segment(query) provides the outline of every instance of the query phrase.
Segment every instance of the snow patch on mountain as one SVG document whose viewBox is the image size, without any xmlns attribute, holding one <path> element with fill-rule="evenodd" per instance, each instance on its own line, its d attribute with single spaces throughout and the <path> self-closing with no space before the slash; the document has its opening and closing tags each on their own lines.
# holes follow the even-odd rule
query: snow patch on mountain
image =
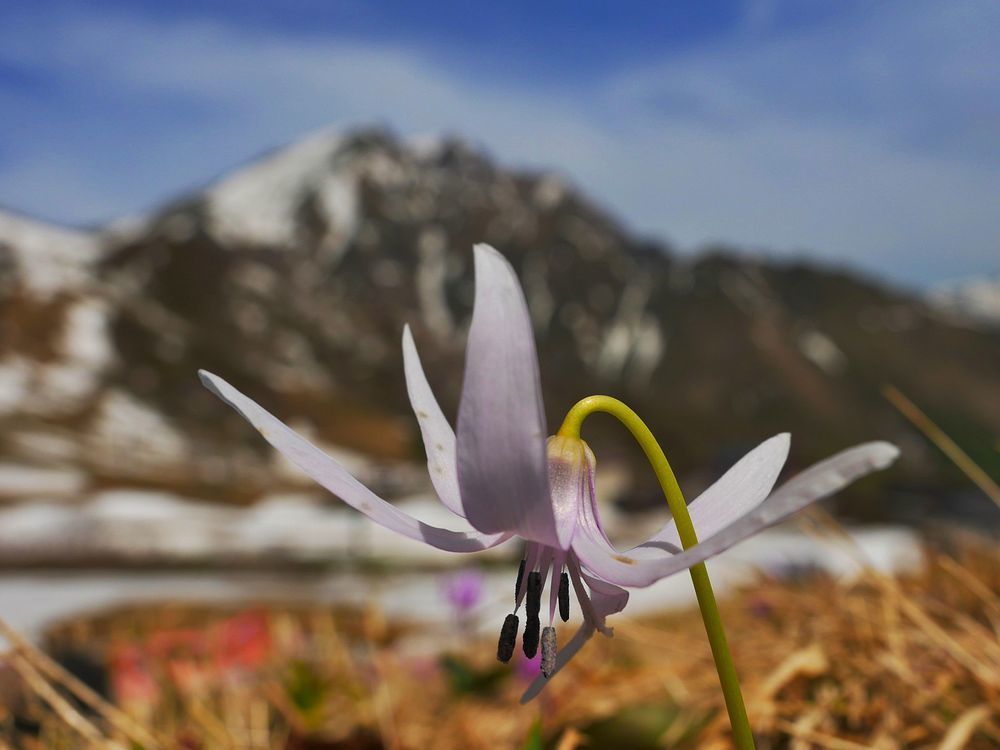
<svg viewBox="0 0 1000 750">
<path fill-rule="evenodd" d="M 331 132 L 322 132 L 276 152 L 227 176 L 210 188 L 205 197 L 212 230 L 220 239 L 279 247 L 292 247 L 300 242 L 304 211 L 316 211 L 327 229 L 322 244 L 335 255 L 344 249 L 358 225 L 358 193 L 356 179 L 342 153 L 344 140 Z"/>
<path fill-rule="evenodd" d="M 0 415 L 13 412 L 49 417 L 72 413 L 99 388 L 104 370 L 113 360 L 114 354 L 108 327 L 108 307 L 106 301 L 86 295 L 75 299 L 66 310 L 56 346 L 58 356 L 46 361 L 32 360 L 14 353 L 0 361 Z"/>
<path fill-rule="evenodd" d="M 99 254 L 99 243 L 95 234 L 46 224 L 33 219 L 0 210 L 0 251 L 6 249 L 15 264 L 15 273 L 29 292 L 43 300 L 63 291 L 79 289 L 84 286 L 93 278 L 91 267 Z"/>
<path fill-rule="evenodd" d="M 932 290 L 929 295 L 929 302 L 940 310 L 973 321 L 990 324 L 1000 324 L 1000 275 L 990 277 L 974 278 L 944 284 Z"/>
<path fill-rule="evenodd" d="M 843 352 L 831 338 L 818 330 L 811 329 L 801 332 L 795 341 L 801 353 L 814 364 L 829 375 L 839 375 L 843 373 L 847 364 L 847 359 Z"/>
<path fill-rule="evenodd" d="M 32 372 L 32 365 L 28 360 L 18 357 L 12 357 L 0 362 L 0 415 L 14 411 L 19 408 L 29 388 Z"/>
<path fill-rule="evenodd" d="M 60 347 L 61 359 L 39 369 L 38 378 L 42 390 L 37 399 L 42 409 L 35 409 L 36 414 L 43 410 L 47 413 L 63 410 L 70 411 L 78 407 L 81 402 L 95 393 L 100 386 L 104 368 L 111 364 L 114 354 L 108 328 L 108 306 L 106 301 L 93 297 L 86 297 L 74 303 L 67 313 Z"/>
<path fill-rule="evenodd" d="M 86 486 L 87 478 L 81 471 L 71 468 L 42 467 L 3 462 L 0 466 L 0 498 L 32 496 L 64 496 L 77 494 Z"/>
<path fill-rule="evenodd" d="M 168 468 L 177 469 L 190 460 L 190 447 L 184 436 L 173 426 L 165 415 L 123 391 L 114 389 L 104 396 L 98 407 L 90 436 L 90 453 L 95 464 L 125 476 L 142 477 Z"/>
</svg>

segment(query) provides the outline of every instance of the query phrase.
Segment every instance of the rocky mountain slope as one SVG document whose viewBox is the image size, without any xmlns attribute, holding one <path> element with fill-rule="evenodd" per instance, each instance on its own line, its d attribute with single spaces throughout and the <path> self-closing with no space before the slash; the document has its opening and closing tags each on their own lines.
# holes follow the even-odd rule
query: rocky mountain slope
<svg viewBox="0 0 1000 750">
<path fill-rule="evenodd" d="M 380 132 L 318 135 L 266 156 L 149 216 L 90 234 L 58 230 L 4 213 L 0 222 L 0 497 L 71 496 L 122 485 L 166 489 L 188 496 L 246 502 L 299 481 L 238 418 L 201 389 L 194 372 L 201 366 L 222 374 L 274 412 L 310 432 L 391 493 L 419 486 L 419 438 L 406 401 L 399 344 L 402 325 L 410 323 L 445 411 L 453 415 L 461 380 L 464 334 L 472 304 L 471 246 L 481 240 L 500 248 L 519 270 L 534 319 L 552 428 L 576 399 L 597 391 L 618 395 L 647 418 L 693 491 L 749 445 L 783 429 L 793 432 L 793 464 L 802 464 L 853 441 L 880 436 L 903 443 L 907 456 L 896 470 L 863 486 L 853 502 L 864 511 L 881 485 L 944 493 L 962 482 L 958 474 L 914 436 L 879 394 L 882 384 L 893 383 L 925 407 L 980 460 L 997 465 L 992 443 L 1000 428 L 1000 336 L 995 329 L 956 322 L 919 298 L 850 272 L 714 252 L 690 260 L 638 239 L 557 176 L 508 171 L 460 141 L 406 143 Z M 586 430 L 603 462 L 640 466 L 640 455 L 617 427 L 596 417 Z M 629 499 L 639 504 L 656 500 L 643 467 Z"/>
</svg>

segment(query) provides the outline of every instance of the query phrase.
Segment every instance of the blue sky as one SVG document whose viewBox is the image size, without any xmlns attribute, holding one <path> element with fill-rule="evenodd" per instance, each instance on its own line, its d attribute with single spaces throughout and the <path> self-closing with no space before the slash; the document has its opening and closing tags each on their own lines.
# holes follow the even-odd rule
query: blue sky
<svg viewBox="0 0 1000 750">
<path fill-rule="evenodd" d="M 457 133 L 486 147 L 502 164 L 558 169 L 637 231 L 662 238 L 685 253 L 715 242 L 857 266 L 907 285 L 1000 271 L 1000 4 L 992 0 L 885 0 L 749 0 L 726 2 L 377 3 L 360 0 L 175 0 L 168 2 L 8 0 L 0 6 L 0 205 L 65 223 L 94 224 L 148 209 L 270 148 L 320 128 L 380 124 L 406 135 Z"/>
</svg>

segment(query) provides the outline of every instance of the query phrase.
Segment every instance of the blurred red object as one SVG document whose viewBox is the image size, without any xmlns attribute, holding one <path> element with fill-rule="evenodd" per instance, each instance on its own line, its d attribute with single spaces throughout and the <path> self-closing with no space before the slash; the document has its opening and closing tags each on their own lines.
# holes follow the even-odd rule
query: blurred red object
<svg viewBox="0 0 1000 750">
<path fill-rule="evenodd" d="M 210 643 L 204 631 L 192 628 L 174 629 L 156 631 L 149 636 L 146 648 L 152 658 L 168 660 L 179 657 L 190 658 L 204 658 L 210 651 Z"/>
<path fill-rule="evenodd" d="M 111 686 L 117 701 L 123 704 L 152 704 L 160 698 L 160 689 L 150 670 L 147 656 L 139 646 L 130 644 L 116 648 L 112 651 L 109 661 Z"/>
<path fill-rule="evenodd" d="M 185 694 L 202 692 L 228 679 L 242 679 L 267 664 L 273 644 L 267 614 L 261 610 L 241 613 L 203 628 L 177 628 L 160 630 L 150 634 L 144 644 L 131 644 L 115 649 L 110 656 L 110 669 L 115 695 L 122 701 L 153 702 L 159 699 L 160 689 L 153 674 L 164 675 L 176 689 Z"/>
<path fill-rule="evenodd" d="M 221 622 L 214 626 L 211 641 L 217 667 L 223 674 L 234 670 L 245 671 L 253 671 L 266 663 L 270 655 L 272 644 L 268 617 L 264 611 L 251 611 L 242 613 Z"/>
</svg>

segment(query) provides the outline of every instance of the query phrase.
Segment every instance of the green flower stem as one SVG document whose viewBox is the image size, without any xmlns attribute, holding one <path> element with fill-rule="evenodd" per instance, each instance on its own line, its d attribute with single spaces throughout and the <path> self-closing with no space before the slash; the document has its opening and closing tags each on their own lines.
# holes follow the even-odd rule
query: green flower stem
<svg viewBox="0 0 1000 750">
<path fill-rule="evenodd" d="M 582 421 L 593 412 L 604 412 L 617 418 L 630 432 L 643 450 L 653 469 L 662 488 L 684 549 L 694 546 L 698 541 L 683 495 L 669 463 L 660 446 L 647 426 L 631 408 L 614 397 L 597 395 L 585 398 L 572 407 L 558 433 L 563 436 L 579 438 Z M 737 750 L 753 750 L 755 746 L 739 682 L 705 563 L 700 563 L 690 568 L 690 573 L 722 688 Z"/>
</svg>

